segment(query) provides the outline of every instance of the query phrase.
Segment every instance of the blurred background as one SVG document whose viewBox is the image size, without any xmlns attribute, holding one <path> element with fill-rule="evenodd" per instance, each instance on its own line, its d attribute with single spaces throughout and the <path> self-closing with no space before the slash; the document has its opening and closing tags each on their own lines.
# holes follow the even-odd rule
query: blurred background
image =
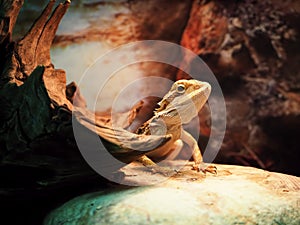
<svg viewBox="0 0 300 225">
<path fill-rule="evenodd" d="M 110 50 L 127 43 L 140 40 L 163 40 L 179 44 L 193 51 L 205 61 L 217 78 L 221 86 L 226 100 L 227 116 L 227 127 L 224 141 L 215 162 L 249 166 L 296 175 L 300 176 L 300 150 L 298 141 L 300 133 L 300 72 L 299 65 L 300 59 L 299 24 L 300 3 L 296 0 L 280 1 L 276 0 L 262 1 L 249 0 L 239 1 L 196 1 L 189 0 L 185 1 L 175 0 L 170 1 L 148 0 L 143 1 L 131 0 L 122 1 L 74 0 L 61 23 L 51 51 L 52 60 L 55 67 L 66 70 L 68 82 L 79 82 L 86 69 L 94 63 L 97 58 Z M 159 76 L 173 80 L 189 78 L 184 72 L 165 64 L 152 62 L 145 62 L 129 66 L 117 72 L 106 84 L 102 95 L 98 96 L 99 87 L 81 83 L 81 91 L 90 108 L 94 98 L 97 98 L 96 111 L 107 111 L 122 88 L 138 78 L 150 76 Z M 19 16 L 14 34 L 15 40 L 23 36 L 48 2 L 44 0 L 35 1 L 26 1 Z M 210 109 L 206 106 L 200 113 L 201 135 L 198 142 L 204 149 L 210 132 Z M 146 95 L 150 86 L 142 82 L 139 87 L 131 91 L 133 96 Z M 158 98 L 148 98 L 145 105 L 150 113 L 153 109 Z M 120 111 L 127 111 L 130 107 L 125 98 L 122 104 L 118 106 Z M 170 86 L 164 83 L 156 85 L 158 89 L 165 93 Z M 193 67 L 194 59 L 182 56 L 182 60 Z M 95 72 L 95 79 L 102 75 Z M 107 65 L 116 63 L 108 60 Z M 191 124 L 189 129 L 199 124 Z M 144 119 L 152 115 L 148 113 Z"/>
</svg>

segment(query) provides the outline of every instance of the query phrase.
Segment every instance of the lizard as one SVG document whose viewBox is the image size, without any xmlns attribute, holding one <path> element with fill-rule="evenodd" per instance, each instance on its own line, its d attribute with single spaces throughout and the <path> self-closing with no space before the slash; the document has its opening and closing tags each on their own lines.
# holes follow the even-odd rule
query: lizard
<svg viewBox="0 0 300 225">
<path fill-rule="evenodd" d="M 136 160 L 147 166 L 151 167 L 156 165 L 152 159 L 162 158 L 173 153 L 182 147 L 184 142 L 193 150 L 192 156 L 194 163 L 193 169 L 199 171 L 216 173 L 216 167 L 212 166 L 206 166 L 203 161 L 201 152 L 197 142 L 192 135 L 183 129 L 182 125 L 190 122 L 198 113 L 207 101 L 211 91 L 211 87 L 209 83 L 192 79 L 190 80 L 179 80 L 175 82 L 167 93 L 158 104 L 159 107 L 155 109 L 153 117 L 144 123 L 134 132 L 130 132 L 122 127 L 114 127 L 102 117 L 94 114 L 88 110 L 83 108 L 74 107 L 75 116 L 78 122 L 87 128 L 98 134 L 102 140 L 106 143 L 107 149 L 114 157 L 123 162 L 128 163 Z"/>
<path fill-rule="evenodd" d="M 140 127 L 136 131 L 137 134 L 150 135 L 171 135 L 172 140 L 166 144 L 157 148 L 141 157 L 139 161 L 146 165 L 156 165 L 150 158 L 160 158 L 172 154 L 175 148 L 177 152 L 182 148 L 184 141 L 192 150 L 192 156 L 194 163 L 193 169 L 199 171 L 216 173 L 216 167 L 212 166 L 206 166 L 203 161 L 201 152 L 197 142 L 192 135 L 183 129 L 182 125 L 191 122 L 192 119 L 197 116 L 199 112 L 207 101 L 211 91 L 211 87 L 209 83 L 193 79 L 189 80 L 179 80 L 174 83 L 169 91 L 158 104 L 158 108 L 154 110 L 154 116 L 147 121 Z"/>
<path fill-rule="evenodd" d="M 191 79 L 193 80 L 180 80 L 175 82 L 169 91 L 158 104 L 160 106 L 154 112 L 154 116 L 143 124 L 136 132 L 137 136 L 130 135 L 125 129 L 117 129 L 108 126 L 100 119 L 93 120 L 93 116 L 86 116 L 90 114 L 85 109 L 83 112 L 77 119 L 83 123 L 105 140 L 122 148 L 123 143 L 121 143 L 120 138 L 126 143 L 123 153 L 130 155 L 129 153 L 133 153 L 133 157 L 129 157 L 130 161 L 141 154 L 136 151 L 130 149 L 130 146 L 138 144 L 140 149 L 144 145 L 157 146 L 155 148 L 139 158 L 142 163 L 146 165 L 154 165 L 155 163 L 147 157 L 162 157 L 168 155 L 175 149 L 180 149 L 183 145 L 182 141 L 186 143 L 193 151 L 192 156 L 195 163 L 194 169 L 205 171 L 211 171 L 215 172 L 216 168 L 212 166 L 202 166 L 204 165 L 201 152 L 197 142 L 191 134 L 190 134 L 182 128 L 182 124 L 187 124 L 196 116 L 208 99 L 211 91 L 211 87 L 209 83 Z M 145 137 L 145 136 L 154 135 L 155 137 L 151 139 Z M 114 154 L 118 153 L 120 149 L 116 149 Z M 70 4 L 72 0 L 66 0 L 66 2 Z M 91 126 L 96 121 L 95 127 Z M 77 108 L 78 112 L 82 111 Z"/>
</svg>

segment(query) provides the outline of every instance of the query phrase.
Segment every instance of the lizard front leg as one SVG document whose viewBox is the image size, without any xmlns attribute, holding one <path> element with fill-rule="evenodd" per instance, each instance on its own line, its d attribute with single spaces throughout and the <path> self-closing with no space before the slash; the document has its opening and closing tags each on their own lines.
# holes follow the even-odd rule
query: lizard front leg
<svg viewBox="0 0 300 225">
<path fill-rule="evenodd" d="M 205 165 L 205 163 L 203 161 L 202 155 L 199 147 L 197 142 L 192 135 L 187 132 L 188 131 L 183 130 L 182 133 L 181 139 L 191 148 L 193 152 L 192 156 L 195 163 L 195 164 L 193 167 L 193 169 L 197 170 L 198 172 L 201 171 L 205 173 L 206 172 L 214 173 L 215 174 L 217 173 L 217 169 L 215 166 L 209 165 Z"/>
<path fill-rule="evenodd" d="M 138 162 L 144 164 L 142 165 L 153 173 L 158 173 L 163 175 L 164 176 L 168 177 L 175 173 L 177 171 L 173 169 L 168 167 L 163 167 L 158 165 L 154 162 L 148 157 L 145 155 L 143 155 L 137 160 Z"/>
<path fill-rule="evenodd" d="M 140 157 L 137 161 L 141 163 L 146 167 L 150 169 L 155 173 L 160 173 L 166 176 L 168 176 L 173 173 L 177 171 L 176 170 L 172 168 L 170 168 L 168 164 L 164 164 L 158 165 L 148 157 L 148 154 Z M 167 155 L 166 159 L 170 160 L 174 159 L 178 155 L 180 151 L 183 146 L 183 142 L 181 140 L 177 140 L 170 145 L 164 146 L 156 150 L 158 150 L 159 151 L 155 153 L 157 154 L 151 154 L 150 156 L 154 157 L 159 158 L 158 156 L 163 156 L 163 157 Z"/>
<path fill-rule="evenodd" d="M 142 156 L 138 159 L 136 160 L 141 163 L 145 166 L 147 167 L 150 166 L 156 166 L 156 163 L 151 160 L 150 158 L 145 155 Z"/>
</svg>

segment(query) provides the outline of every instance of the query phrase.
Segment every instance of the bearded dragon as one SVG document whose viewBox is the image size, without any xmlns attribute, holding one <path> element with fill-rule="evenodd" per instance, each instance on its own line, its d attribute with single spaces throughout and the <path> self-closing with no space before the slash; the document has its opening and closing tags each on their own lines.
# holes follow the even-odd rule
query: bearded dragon
<svg viewBox="0 0 300 225">
<path fill-rule="evenodd" d="M 203 82 L 196 80 L 179 80 L 174 83 L 169 91 L 158 104 L 160 107 L 154 110 L 154 116 L 147 121 L 138 128 L 135 133 L 127 131 L 124 127 L 120 127 L 112 126 L 111 119 L 107 119 L 100 117 L 85 109 L 81 108 L 75 108 L 75 114 L 77 121 L 86 127 L 99 135 L 102 140 L 106 143 L 107 149 L 113 156 L 123 162 L 128 163 L 137 160 L 141 162 L 146 166 L 152 166 L 157 165 L 150 159 L 161 159 L 173 153 L 175 149 L 180 149 L 184 142 L 193 150 L 192 157 L 195 163 L 193 168 L 199 171 L 216 173 L 216 168 L 213 166 L 206 166 L 203 162 L 201 152 L 196 141 L 193 136 L 183 129 L 182 125 L 190 122 L 198 113 L 206 102 L 211 91 L 211 87 L 207 82 Z"/>
<path fill-rule="evenodd" d="M 136 133 L 146 135 L 171 135 L 172 139 L 166 144 L 155 149 L 139 159 L 144 165 L 154 165 L 153 161 L 148 158 L 147 155 L 151 158 L 161 158 L 171 154 L 174 149 L 180 150 L 184 141 L 192 150 L 192 156 L 195 163 L 194 169 L 205 172 L 207 171 L 215 173 L 217 169 L 213 166 L 205 166 L 203 162 L 202 155 L 197 142 L 192 135 L 183 129 L 182 125 L 191 122 L 192 119 L 198 115 L 198 113 L 206 102 L 211 92 L 211 87 L 209 83 L 196 80 L 179 80 L 173 84 L 169 91 L 158 104 L 160 106 L 154 112 L 154 116 L 146 122 L 138 129 Z"/>
</svg>

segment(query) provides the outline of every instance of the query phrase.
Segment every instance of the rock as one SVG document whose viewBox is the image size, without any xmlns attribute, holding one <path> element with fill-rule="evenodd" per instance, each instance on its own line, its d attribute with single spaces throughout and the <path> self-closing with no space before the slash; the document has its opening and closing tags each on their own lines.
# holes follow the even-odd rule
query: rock
<svg viewBox="0 0 300 225">
<path fill-rule="evenodd" d="M 299 209 L 300 199 L 299 193 L 300 185 L 300 178 L 283 174 L 275 173 L 249 167 L 218 165 L 218 175 L 209 174 L 205 175 L 190 170 L 190 164 L 180 172 L 163 182 L 150 186 L 142 186 L 134 188 L 117 187 L 109 191 L 102 191 L 86 194 L 73 199 L 51 212 L 44 221 L 44 225 L 71 224 L 87 224 L 91 225 L 96 224 L 215 224 L 300 224 L 300 213 Z M 154 180 L 160 181 L 161 176 L 157 174 L 146 173 L 141 170 L 129 169 L 125 167 L 123 170 L 126 175 L 127 182 L 136 185 L 143 182 L 149 176 Z"/>
</svg>

